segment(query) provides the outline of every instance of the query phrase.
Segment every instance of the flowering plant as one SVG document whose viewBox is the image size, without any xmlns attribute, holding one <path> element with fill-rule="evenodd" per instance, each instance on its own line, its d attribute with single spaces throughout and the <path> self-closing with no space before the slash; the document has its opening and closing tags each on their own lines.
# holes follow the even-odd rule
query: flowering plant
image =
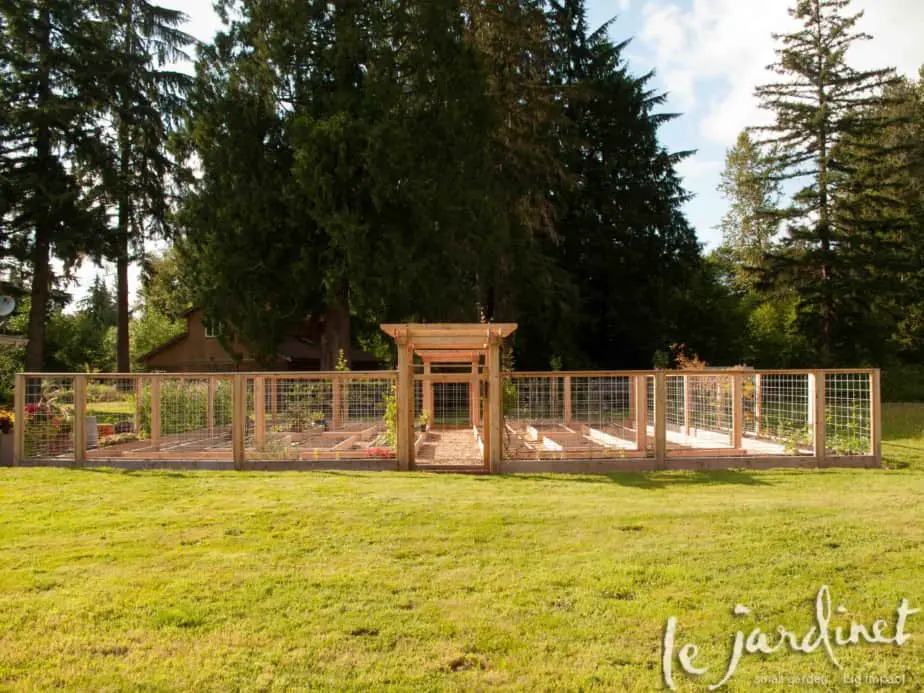
<svg viewBox="0 0 924 693">
<path fill-rule="evenodd" d="M 14 413 L 8 410 L 0 410 L 0 433 L 7 434 L 12 433 L 14 425 Z"/>
</svg>

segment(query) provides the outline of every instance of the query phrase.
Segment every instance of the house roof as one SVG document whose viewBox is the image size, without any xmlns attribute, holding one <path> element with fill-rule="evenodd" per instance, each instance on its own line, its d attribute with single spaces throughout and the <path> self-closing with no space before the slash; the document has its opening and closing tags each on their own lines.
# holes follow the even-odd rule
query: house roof
<svg viewBox="0 0 924 693">
<path fill-rule="evenodd" d="M 142 361 L 145 361 L 159 354 L 173 346 L 185 340 L 189 335 L 188 329 L 152 349 L 138 358 Z"/>
<path fill-rule="evenodd" d="M 321 360 L 321 349 L 317 344 L 303 337 L 291 335 L 284 338 L 277 349 L 277 355 L 287 361 L 302 361 Z M 145 361 L 167 350 L 188 338 L 189 334 L 188 329 L 140 356 L 140 360 Z M 349 351 L 349 357 L 351 361 L 373 363 L 377 361 L 379 357 L 352 346 Z M 182 315 L 187 317 L 200 308 L 194 307 L 185 311 Z"/>
</svg>

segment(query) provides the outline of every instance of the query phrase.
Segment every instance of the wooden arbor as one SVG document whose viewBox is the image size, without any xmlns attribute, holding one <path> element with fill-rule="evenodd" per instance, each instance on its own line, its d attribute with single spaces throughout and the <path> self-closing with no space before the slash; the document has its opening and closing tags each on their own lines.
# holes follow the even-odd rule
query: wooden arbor
<svg viewBox="0 0 924 693">
<path fill-rule="evenodd" d="M 503 449 L 502 385 L 500 355 L 500 343 L 518 327 L 512 323 L 437 323 L 429 324 L 411 323 L 407 324 L 382 324 L 381 329 L 395 339 L 398 351 L 397 368 L 397 430 L 396 453 L 399 469 L 406 470 L 414 468 L 414 419 L 415 413 L 414 390 L 414 354 L 420 356 L 424 363 L 424 397 L 429 400 L 432 413 L 432 379 L 429 367 L 431 363 L 472 364 L 470 398 L 473 394 L 473 414 L 478 408 L 477 395 L 480 382 L 484 382 L 485 402 L 484 419 L 481 423 L 485 468 L 489 471 L 499 470 Z M 478 364 L 484 357 L 484 377 L 479 373 Z M 478 423 L 476 414 L 474 423 Z"/>
</svg>

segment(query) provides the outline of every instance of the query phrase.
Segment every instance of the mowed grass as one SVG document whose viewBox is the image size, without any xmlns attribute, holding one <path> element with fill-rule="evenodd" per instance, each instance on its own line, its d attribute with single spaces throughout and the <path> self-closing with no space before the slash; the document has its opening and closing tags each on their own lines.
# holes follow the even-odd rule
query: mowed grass
<svg viewBox="0 0 924 693">
<path fill-rule="evenodd" d="M 904 596 L 914 608 L 924 603 L 924 407 L 898 404 L 885 410 L 888 470 L 847 470 L 494 477 L 383 473 L 125 473 L 108 470 L 0 469 L 0 689 L 13 690 L 486 690 L 653 690 L 661 688 L 662 641 L 666 619 L 676 616 L 678 645 L 694 641 L 709 672 L 698 680 L 674 671 L 679 690 L 702 690 L 722 677 L 735 630 L 783 626 L 803 633 L 812 625 L 815 595 L 823 584 L 848 613 L 834 616 L 833 626 L 887 619 L 893 634 L 895 608 Z M 867 645 L 834 650 L 847 672 L 905 677 L 905 689 L 920 690 L 924 681 L 924 613 L 909 617 L 904 647 Z M 758 675 L 828 677 L 817 690 L 848 690 L 821 648 L 812 654 L 745 655 L 726 690 L 766 690 Z M 736 603 L 751 608 L 751 616 L 733 616 Z"/>
</svg>

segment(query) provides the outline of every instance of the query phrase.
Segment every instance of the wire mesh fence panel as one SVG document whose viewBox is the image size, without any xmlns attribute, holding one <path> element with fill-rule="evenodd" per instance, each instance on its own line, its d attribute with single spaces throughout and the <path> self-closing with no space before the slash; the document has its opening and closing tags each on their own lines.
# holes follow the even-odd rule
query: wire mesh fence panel
<svg viewBox="0 0 924 693">
<path fill-rule="evenodd" d="M 188 456 L 192 458 L 227 458 L 232 452 L 233 376 L 203 376 L 192 377 L 156 376 L 142 392 L 141 434 L 151 438 L 154 451 L 164 456 Z M 159 430 L 154 430 L 157 425 L 155 418 L 159 419 Z"/>
<path fill-rule="evenodd" d="M 734 448 L 733 433 L 734 402 L 733 395 L 733 375 L 683 374 L 684 375 L 665 375 L 666 397 L 665 410 L 667 451 L 679 456 L 685 451 L 714 449 L 719 450 Z"/>
<path fill-rule="evenodd" d="M 814 428 L 813 413 L 810 406 L 812 394 L 811 377 L 808 373 L 758 373 L 753 376 L 753 395 L 749 398 L 745 396 L 746 410 L 753 413 L 752 419 L 746 421 L 744 445 L 755 453 L 807 455 L 813 454 Z"/>
<path fill-rule="evenodd" d="M 825 378 L 825 398 L 826 448 L 828 453 L 837 456 L 872 455 L 871 414 L 871 376 L 867 373 L 826 373 Z"/>
<path fill-rule="evenodd" d="M 634 378 L 628 375 L 572 376 L 565 374 L 546 377 L 510 377 L 505 392 L 505 456 L 509 459 L 606 459 L 622 457 L 636 448 L 636 423 Z"/>
<path fill-rule="evenodd" d="M 126 449 L 139 450 L 149 446 L 149 438 L 141 435 L 142 410 L 144 405 L 143 394 L 144 390 L 142 378 L 134 376 L 112 377 L 94 376 L 90 375 L 86 387 L 86 404 L 87 430 L 86 445 L 88 458 L 105 458 L 117 456 Z"/>
<path fill-rule="evenodd" d="M 634 444 L 635 437 L 634 390 L 634 382 L 632 376 L 610 376 L 592 377 L 576 376 L 570 378 L 570 418 L 568 422 L 572 428 L 581 427 L 584 432 L 600 439 L 618 439 L 619 447 L 628 447 Z"/>
<path fill-rule="evenodd" d="M 75 422 L 75 381 L 73 376 L 49 377 L 31 376 L 25 378 L 25 394 L 23 430 L 23 453 L 25 458 L 73 458 L 75 439 L 75 425 L 85 425 L 85 422 Z"/>
<path fill-rule="evenodd" d="M 354 376 L 346 372 L 327 376 L 277 376 L 252 378 L 247 388 L 248 396 L 247 413 L 249 433 L 245 436 L 245 456 L 253 460 L 349 459 L 378 456 L 391 458 L 394 454 L 396 423 L 395 378 L 386 374 L 381 377 Z M 262 390 L 262 397 L 254 395 Z M 262 398 L 263 407 L 257 406 Z"/>
<path fill-rule="evenodd" d="M 466 382 L 433 382 L 432 386 L 433 390 L 433 402 L 432 423 L 437 426 L 458 427 L 470 425 L 470 384 Z"/>
</svg>

